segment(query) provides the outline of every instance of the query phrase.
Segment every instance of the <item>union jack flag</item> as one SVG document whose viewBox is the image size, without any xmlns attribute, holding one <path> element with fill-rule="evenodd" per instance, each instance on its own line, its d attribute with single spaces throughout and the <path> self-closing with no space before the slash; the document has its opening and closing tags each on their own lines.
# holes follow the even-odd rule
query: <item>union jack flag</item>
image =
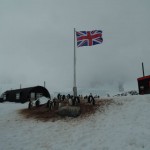
<svg viewBox="0 0 150 150">
<path fill-rule="evenodd" d="M 77 42 L 77 47 L 86 46 L 91 46 L 95 45 L 100 44 L 103 42 L 102 33 L 102 31 L 100 30 L 94 30 L 92 31 L 78 31 L 76 32 Z"/>
</svg>

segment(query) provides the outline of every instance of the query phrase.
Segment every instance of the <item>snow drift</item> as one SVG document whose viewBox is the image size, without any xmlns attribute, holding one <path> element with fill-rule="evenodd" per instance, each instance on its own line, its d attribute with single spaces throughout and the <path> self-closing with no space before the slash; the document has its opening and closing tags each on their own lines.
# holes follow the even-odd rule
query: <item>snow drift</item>
<svg viewBox="0 0 150 150">
<path fill-rule="evenodd" d="M 22 109 L 27 107 L 27 104 L 3 103 L 0 104 L 0 150 L 30 150 L 34 149 L 39 150 L 77 150 L 129 150 L 149 150 L 150 148 L 150 109 L 150 95 L 146 95 L 142 96 L 138 95 L 137 96 L 113 97 L 114 101 L 118 102 L 122 105 L 115 105 L 113 104 L 108 107 L 104 109 L 105 111 L 98 110 L 97 112 L 88 118 L 76 119 L 68 118 L 54 122 L 42 122 L 38 120 L 33 120 L 24 118 L 18 114 L 18 110 Z"/>
</svg>

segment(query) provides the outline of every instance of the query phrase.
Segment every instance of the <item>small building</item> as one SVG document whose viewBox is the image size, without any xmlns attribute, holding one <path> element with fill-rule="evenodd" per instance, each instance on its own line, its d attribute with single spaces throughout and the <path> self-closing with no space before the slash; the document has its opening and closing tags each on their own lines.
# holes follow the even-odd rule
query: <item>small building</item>
<svg viewBox="0 0 150 150">
<path fill-rule="evenodd" d="M 139 94 L 143 95 L 141 94 L 150 94 L 150 75 L 148 76 L 144 76 L 137 79 L 138 82 Z"/>
<path fill-rule="evenodd" d="M 5 91 L 1 96 L 1 101 L 6 101 L 15 102 L 24 103 L 30 100 L 34 100 L 42 96 L 44 96 L 50 98 L 50 94 L 48 90 L 44 87 L 40 86 L 36 86 L 32 87 L 24 88 L 13 90 Z"/>
</svg>

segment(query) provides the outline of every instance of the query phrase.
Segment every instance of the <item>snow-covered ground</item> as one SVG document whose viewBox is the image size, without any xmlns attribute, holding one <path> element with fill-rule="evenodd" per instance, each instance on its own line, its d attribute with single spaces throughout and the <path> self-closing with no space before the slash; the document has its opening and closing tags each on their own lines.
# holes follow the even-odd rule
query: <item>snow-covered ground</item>
<svg viewBox="0 0 150 150">
<path fill-rule="evenodd" d="M 114 100 L 122 103 L 122 105 L 116 105 L 114 104 L 106 108 L 104 112 L 98 111 L 93 115 L 88 118 L 81 119 L 81 118 L 72 119 L 70 118 L 53 122 L 42 122 L 37 120 L 27 119 L 23 118 L 23 116 L 19 115 L 18 110 L 27 107 L 27 104 L 4 103 L 0 103 L 0 150 L 64 150 L 144 150 L 150 150 L 150 95 L 146 95 L 142 96 L 138 95 L 137 96 L 113 97 Z"/>
</svg>

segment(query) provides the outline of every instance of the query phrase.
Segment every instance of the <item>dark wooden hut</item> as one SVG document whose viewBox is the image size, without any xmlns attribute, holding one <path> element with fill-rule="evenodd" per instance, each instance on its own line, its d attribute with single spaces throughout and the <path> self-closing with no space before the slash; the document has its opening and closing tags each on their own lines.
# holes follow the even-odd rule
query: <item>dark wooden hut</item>
<svg viewBox="0 0 150 150">
<path fill-rule="evenodd" d="M 145 94 L 150 94 L 150 75 L 146 76 L 144 76 L 137 79 L 138 83 L 139 94 L 142 94 L 140 95 Z"/>
<path fill-rule="evenodd" d="M 1 96 L 3 101 L 7 101 L 14 102 L 24 103 L 30 100 L 34 100 L 42 96 L 44 96 L 50 98 L 50 94 L 48 90 L 44 87 L 40 86 L 34 86 L 36 87 L 31 87 L 19 89 L 6 91 L 1 95 L 3 96 Z"/>
</svg>

